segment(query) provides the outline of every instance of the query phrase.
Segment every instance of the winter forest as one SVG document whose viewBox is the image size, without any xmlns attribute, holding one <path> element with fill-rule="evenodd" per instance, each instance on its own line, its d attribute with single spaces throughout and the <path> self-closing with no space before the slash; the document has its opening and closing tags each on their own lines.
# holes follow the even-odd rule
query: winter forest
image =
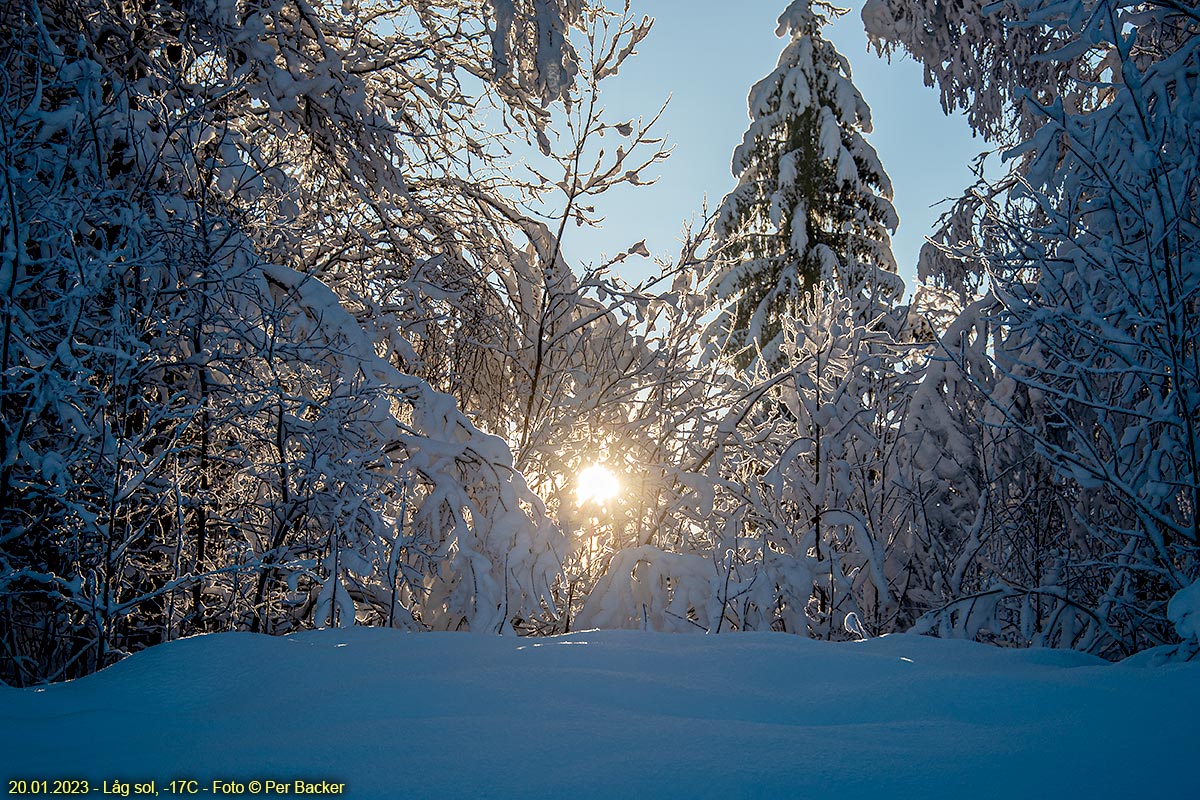
<svg viewBox="0 0 1200 800">
<path fill-rule="evenodd" d="M 906 631 L 1006 646 L 1071 649 L 1115 661 L 1156 646 L 1186 661 L 1200 649 L 1200 8 L 1193 0 L 867 0 L 860 19 L 877 54 L 917 60 L 947 113 L 962 111 L 991 155 L 930 232 L 909 287 L 890 245 L 899 221 L 887 168 L 868 140 L 873 121 L 846 59 L 822 33 L 843 11 L 821 0 L 778 0 L 779 65 L 748 90 L 748 107 L 711 110 L 750 121 L 731 162 L 737 188 L 709 207 L 662 209 L 669 222 L 694 218 L 674 259 L 656 258 L 650 278 L 626 279 L 623 267 L 650 254 L 639 241 L 600 263 L 570 263 L 565 245 L 582 228 L 602 226 L 608 190 L 651 183 L 670 149 L 654 115 L 614 119 L 603 111 L 604 82 L 653 44 L 652 21 L 629 0 L 6 0 L 0 17 L 0 681 L 19 687 L 80 678 L 154 645 L 209 632 L 273 633 L 355 626 L 541 637 L 598 628 L 705 634 L 774 631 L 827 640 L 858 640 Z"/>
</svg>

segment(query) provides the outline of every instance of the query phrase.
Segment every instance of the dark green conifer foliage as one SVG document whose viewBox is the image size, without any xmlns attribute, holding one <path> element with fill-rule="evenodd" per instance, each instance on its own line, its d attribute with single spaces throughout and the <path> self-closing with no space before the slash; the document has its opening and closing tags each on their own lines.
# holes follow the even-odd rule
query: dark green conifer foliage
<svg viewBox="0 0 1200 800">
<path fill-rule="evenodd" d="M 791 37 L 774 71 L 753 87 L 748 100 L 751 123 L 732 161 L 740 184 L 724 199 L 717 222 L 717 269 L 713 286 L 714 299 L 724 313 L 717 324 L 724 346 L 740 367 L 748 367 L 760 352 L 767 365 L 778 363 L 783 319 L 790 305 L 816 290 L 846 293 L 865 322 L 875 317 L 903 293 L 888 237 L 899 221 L 891 204 L 892 186 L 874 150 L 862 136 L 871 130 L 870 109 L 852 82 L 849 64 L 821 34 L 823 26 L 840 11 L 823 3 L 798 0 L 781 15 L 777 34 Z"/>
</svg>

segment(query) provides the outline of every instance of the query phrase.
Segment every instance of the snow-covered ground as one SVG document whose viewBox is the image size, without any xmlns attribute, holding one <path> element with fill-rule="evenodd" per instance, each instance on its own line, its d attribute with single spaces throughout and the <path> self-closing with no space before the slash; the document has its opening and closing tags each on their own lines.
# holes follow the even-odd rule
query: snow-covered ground
<svg viewBox="0 0 1200 800">
<path fill-rule="evenodd" d="M 153 648 L 89 678 L 42 689 L 0 689 L 0 775 L 8 791 L 12 779 L 88 778 L 92 797 L 120 782 L 153 782 L 160 797 L 168 795 L 170 781 L 197 780 L 201 796 L 212 796 L 212 781 L 342 782 L 351 798 L 742 797 L 937 798 L 1197 797 L 1200 792 L 1200 663 L 1149 666 L 1150 658 L 1114 666 L 1071 652 L 1001 650 L 964 642 L 898 635 L 855 644 L 828 644 L 785 634 L 690 636 L 621 631 L 587 632 L 540 640 L 461 634 L 404 634 L 387 630 L 351 629 L 273 638 L 243 633 L 200 637 Z"/>
</svg>

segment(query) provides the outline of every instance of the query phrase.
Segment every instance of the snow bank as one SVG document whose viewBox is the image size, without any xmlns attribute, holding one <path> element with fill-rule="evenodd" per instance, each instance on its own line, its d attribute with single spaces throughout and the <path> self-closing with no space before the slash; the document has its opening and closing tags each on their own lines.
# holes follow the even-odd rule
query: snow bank
<svg viewBox="0 0 1200 800">
<path fill-rule="evenodd" d="M 1185 641 L 1195 641 L 1200 640 L 1200 579 L 1176 593 L 1169 602 L 1167 614 L 1170 621 L 1175 625 L 1178 635 Z"/>
<path fill-rule="evenodd" d="M 1200 663 L 1146 667 L 1110 665 L 1074 652 L 1000 650 L 966 642 L 897 635 L 858 643 L 830 644 L 787 635 L 676 636 L 632 631 L 585 632 L 546 640 L 356 628 L 276 637 L 222 633 L 151 648 L 89 678 L 40 689 L 0 689 L 0 779 L 85 777 L 94 782 L 153 780 L 162 797 L 170 780 L 196 779 L 204 789 L 214 780 L 342 781 L 352 798 L 720 797 L 989 798 L 1191 796 L 1196 786 L 1194 759 L 1200 748 Z"/>
</svg>

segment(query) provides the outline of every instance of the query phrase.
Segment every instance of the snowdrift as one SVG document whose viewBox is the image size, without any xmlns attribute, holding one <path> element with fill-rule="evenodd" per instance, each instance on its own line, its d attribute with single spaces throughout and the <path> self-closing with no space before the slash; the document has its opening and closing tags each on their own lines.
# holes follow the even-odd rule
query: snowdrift
<svg viewBox="0 0 1200 800">
<path fill-rule="evenodd" d="M 965 642 L 901 635 L 852 644 L 831 644 L 776 633 L 702 637 L 607 630 L 536 639 L 354 628 L 273 638 L 248 634 L 214 634 L 152 648 L 88 678 L 37 689 L 0 688 L 0 780 L 86 778 L 98 797 L 104 782 L 151 782 L 164 797 L 172 780 L 197 780 L 201 795 L 213 796 L 212 781 L 341 782 L 352 798 L 720 797 L 987 798 L 1194 796 L 1200 736 L 1200 663 L 1152 666 L 1152 657 L 1114 666 L 1074 652 L 1001 650 Z"/>
</svg>

